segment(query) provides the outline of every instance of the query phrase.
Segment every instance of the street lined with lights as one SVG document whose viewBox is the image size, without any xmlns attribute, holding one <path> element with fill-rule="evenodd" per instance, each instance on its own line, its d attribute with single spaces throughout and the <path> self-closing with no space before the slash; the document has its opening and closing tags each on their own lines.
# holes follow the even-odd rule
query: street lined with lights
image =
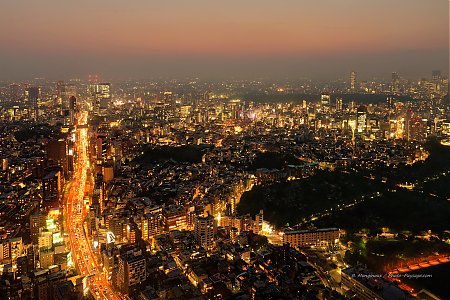
<svg viewBox="0 0 450 300">
<path fill-rule="evenodd" d="M 87 125 L 88 113 L 82 113 L 78 122 L 76 144 L 76 153 L 77 155 L 75 167 L 75 173 L 68 192 L 66 195 L 66 227 L 68 231 L 73 258 L 75 265 L 79 271 L 80 275 L 87 277 L 87 283 L 84 291 L 85 295 L 90 292 L 96 299 L 122 299 L 111 287 L 101 271 L 101 267 L 97 261 L 93 252 L 88 238 L 84 229 L 84 222 L 87 212 L 84 201 L 86 192 L 89 193 L 86 189 L 87 174 L 89 169 L 88 148 L 89 139 Z"/>
</svg>

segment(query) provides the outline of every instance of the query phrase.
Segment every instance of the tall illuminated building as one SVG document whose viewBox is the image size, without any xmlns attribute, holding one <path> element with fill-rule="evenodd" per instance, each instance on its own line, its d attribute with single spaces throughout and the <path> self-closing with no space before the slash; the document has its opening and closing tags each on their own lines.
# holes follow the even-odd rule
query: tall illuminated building
<svg viewBox="0 0 450 300">
<path fill-rule="evenodd" d="M 62 94 L 63 86 L 64 86 L 64 82 L 63 80 L 59 80 L 58 82 L 57 80 L 57 97 L 61 98 Z"/>
<path fill-rule="evenodd" d="M 15 265 L 19 257 L 21 257 L 23 254 L 24 247 L 23 246 L 22 237 L 17 237 L 13 238 L 0 240 L 0 262 L 2 265 L 5 264 L 9 264 L 11 263 Z"/>
<path fill-rule="evenodd" d="M 18 258 L 22 256 L 24 248 L 23 246 L 22 237 L 14 237 L 16 238 L 12 238 L 0 240 L 0 264 L 7 263 L 11 263 L 15 264 Z"/>
<path fill-rule="evenodd" d="M 45 269 L 53 265 L 54 265 L 55 259 L 54 254 L 54 250 L 52 249 L 43 249 L 39 251 L 39 260 L 40 268 Z"/>
<path fill-rule="evenodd" d="M 15 101 L 19 100 L 20 96 L 20 86 L 17 84 L 11 84 L 9 87 L 9 92 L 10 100 Z"/>
<path fill-rule="evenodd" d="M 76 85 L 72 84 L 65 84 L 62 82 L 58 82 L 57 86 L 60 99 L 61 103 L 61 115 L 63 116 L 64 120 L 64 124 L 67 125 L 73 124 L 70 114 L 71 113 L 70 108 L 71 104 L 70 102 L 72 97 L 76 97 L 77 93 Z"/>
<path fill-rule="evenodd" d="M 392 92 L 398 92 L 399 90 L 400 78 L 398 74 L 399 73 L 394 72 L 392 73 L 391 84 L 391 88 Z"/>
<path fill-rule="evenodd" d="M 357 132 L 360 133 L 364 132 L 366 130 L 367 116 L 367 108 L 364 106 L 359 106 L 357 110 Z"/>
<path fill-rule="evenodd" d="M 331 101 L 331 97 L 329 93 L 322 93 L 321 96 L 321 105 L 322 109 L 326 110 L 329 109 Z"/>
<path fill-rule="evenodd" d="M 69 99 L 69 120 L 71 125 L 73 125 L 75 120 L 75 114 L 77 107 L 77 100 L 75 96 L 71 96 Z"/>
<path fill-rule="evenodd" d="M 350 75 L 350 88 L 353 92 L 356 88 L 357 73 L 354 71 L 352 71 Z"/>
<path fill-rule="evenodd" d="M 22 256 L 24 248 L 23 245 L 22 237 L 17 237 L 9 239 L 10 249 L 11 254 L 11 258 L 13 262 L 16 262 L 19 257 Z"/>
<path fill-rule="evenodd" d="M 161 211 L 155 211 L 155 213 L 150 213 L 146 214 L 141 218 L 140 222 L 140 226 L 142 234 L 142 238 L 145 240 L 148 240 L 153 237 L 157 235 L 162 233 L 163 229 L 163 217 L 161 213 Z"/>
<path fill-rule="evenodd" d="M 356 108 L 356 102 L 354 101 L 350 101 L 348 105 L 348 109 L 350 112 L 354 112 Z"/>
<path fill-rule="evenodd" d="M 261 211 L 255 216 L 255 220 L 253 228 L 253 232 L 256 234 L 258 234 L 262 231 L 263 227 L 263 210 L 259 210 Z"/>
<path fill-rule="evenodd" d="M 433 70 L 432 73 L 432 82 L 434 86 L 434 90 L 439 93 L 441 90 L 442 85 L 441 84 L 442 77 L 441 76 L 441 71 L 439 70 Z"/>
<path fill-rule="evenodd" d="M 386 104 L 387 108 L 391 108 L 393 107 L 394 97 L 392 96 L 387 96 L 386 100 Z"/>
<path fill-rule="evenodd" d="M 96 83 L 94 84 L 90 84 L 88 90 L 92 103 L 92 107 L 94 114 L 101 115 L 105 113 L 109 106 L 111 101 L 111 87 L 110 83 Z"/>
<path fill-rule="evenodd" d="M 427 137 L 427 119 L 413 118 L 409 121 L 409 136 L 410 140 L 413 140 L 421 142 L 425 142 Z"/>
<path fill-rule="evenodd" d="M 403 138 L 404 138 L 409 141 L 411 140 L 411 123 L 413 115 L 413 113 L 411 109 L 407 109 L 405 114 L 404 123 L 404 134 Z"/>
<path fill-rule="evenodd" d="M 29 117 L 34 120 L 38 120 L 37 119 L 39 115 L 39 105 L 41 93 L 41 89 L 38 87 L 29 87 L 25 89 L 24 97 L 25 105 L 26 103 L 28 110 L 29 108 Z"/>
<path fill-rule="evenodd" d="M 194 225 L 194 234 L 197 244 L 203 247 L 208 250 L 212 249 L 214 246 L 214 240 L 215 222 L 214 217 L 210 215 L 206 216 L 207 217 L 198 216 L 195 218 Z"/>
<path fill-rule="evenodd" d="M 38 244 L 40 252 L 43 249 L 51 249 L 53 245 L 53 233 L 49 231 L 45 231 L 43 230 L 39 233 L 38 238 Z"/>
<path fill-rule="evenodd" d="M 67 157 L 68 151 L 67 142 L 63 139 L 59 139 L 61 140 L 51 140 L 48 142 L 46 147 L 47 157 L 51 164 L 60 166 L 63 170 L 65 176 L 67 176 L 69 170 L 68 163 L 68 155 Z"/>
<path fill-rule="evenodd" d="M 343 99 L 339 97 L 337 98 L 336 99 L 336 105 L 335 107 L 336 111 L 342 111 L 343 107 Z"/>
<path fill-rule="evenodd" d="M 87 88 L 88 97 L 89 97 L 88 101 L 91 106 L 92 111 L 96 112 L 96 89 L 97 91 L 96 85 L 98 84 L 91 82 L 90 83 Z"/>
<path fill-rule="evenodd" d="M 38 245 L 39 233 L 39 229 L 40 229 L 46 226 L 46 216 L 43 212 L 39 212 L 30 216 L 30 232 L 31 240 L 33 244 Z"/>
<path fill-rule="evenodd" d="M 302 107 L 303 109 L 307 109 L 307 101 L 306 100 L 302 100 Z"/>
<path fill-rule="evenodd" d="M 146 261 L 143 255 L 141 250 L 137 249 L 132 249 L 123 254 L 119 258 L 118 264 L 117 281 L 117 289 L 121 292 L 128 295 L 133 287 L 144 282 L 147 278 L 146 267 Z"/>
</svg>

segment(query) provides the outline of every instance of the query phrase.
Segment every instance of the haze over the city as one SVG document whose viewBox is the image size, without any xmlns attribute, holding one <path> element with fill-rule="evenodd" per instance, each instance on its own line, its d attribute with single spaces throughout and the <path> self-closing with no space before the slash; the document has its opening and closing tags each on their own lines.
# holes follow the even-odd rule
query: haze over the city
<svg viewBox="0 0 450 300">
<path fill-rule="evenodd" d="M 200 76 L 204 78 L 239 77 L 293 78 L 304 77 L 323 79 L 346 77 L 351 70 L 357 70 L 361 78 L 382 77 L 389 78 L 391 72 L 397 72 L 408 78 L 426 77 L 433 68 L 448 73 L 449 51 L 449 2 L 445 0 L 382 0 L 378 1 L 366 0 L 319 1 L 305 0 L 271 1 L 262 0 L 234 1 L 179 0 L 171 1 L 128 1 L 110 0 L 61 2 L 53 0 L 33 1 L 21 1 L 2 2 L 0 22 L 0 38 L 2 46 L 0 50 L 0 79 L 65 78 L 76 76 L 86 78 L 88 74 L 99 74 L 103 77 L 112 79 L 145 78 L 164 76 Z"/>
<path fill-rule="evenodd" d="M 59 0 L 0 0 L 0 299 L 65 300 L 69 299 L 104 300 L 245 300 L 366 299 L 389 300 L 450 299 L 450 189 L 449 0 L 159 0 Z"/>
</svg>

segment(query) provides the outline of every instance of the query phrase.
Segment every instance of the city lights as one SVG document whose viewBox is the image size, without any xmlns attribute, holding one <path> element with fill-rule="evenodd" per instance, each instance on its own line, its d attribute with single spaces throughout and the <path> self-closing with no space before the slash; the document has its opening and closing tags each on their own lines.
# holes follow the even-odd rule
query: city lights
<svg viewBox="0 0 450 300">
<path fill-rule="evenodd" d="M 450 299 L 447 283 L 450 272 L 450 134 L 448 2 L 411 0 L 381 1 L 202 1 L 51 1 L 2 1 L 0 34 L 0 298 L 49 300 L 76 299 L 114 300 L 149 299 L 375 299 L 379 300 Z"/>
</svg>

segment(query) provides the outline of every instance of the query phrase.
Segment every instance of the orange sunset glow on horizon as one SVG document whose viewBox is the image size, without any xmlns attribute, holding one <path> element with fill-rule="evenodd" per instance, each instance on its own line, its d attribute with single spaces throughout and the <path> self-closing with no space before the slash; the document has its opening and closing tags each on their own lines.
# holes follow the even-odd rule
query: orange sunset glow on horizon
<svg viewBox="0 0 450 300">
<path fill-rule="evenodd" d="M 46 0 L 37 2 L 16 1 L 3 4 L 0 32 L 2 59 L 8 68 L 14 69 L 19 77 L 24 71 L 22 57 L 60 64 L 64 60 L 64 64 L 76 72 L 80 62 L 84 61 L 97 71 L 114 73 L 129 72 L 121 65 L 137 65 L 136 59 L 153 62 L 147 66 L 156 68 L 154 61 L 161 63 L 171 70 L 170 60 L 182 61 L 180 68 L 181 73 L 189 69 L 195 73 L 195 68 L 188 63 L 194 61 L 205 71 L 209 70 L 199 61 L 198 56 L 207 56 L 214 67 L 229 66 L 231 60 L 239 61 L 248 58 L 255 61 L 247 67 L 254 71 L 270 69 L 273 64 L 288 64 L 285 58 L 291 58 L 301 67 L 303 61 L 316 60 L 320 70 L 324 55 L 336 64 L 340 61 L 350 62 L 349 57 L 369 58 L 374 55 L 380 55 L 391 61 L 406 53 L 414 54 L 399 66 L 417 72 L 420 68 L 417 56 L 435 65 L 448 63 L 448 1 L 424 1 L 416 0 L 386 1 L 358 1 L 354 0 L 332 1 L 229 1 L 225 2 L 201 1 L 103 1 L 80 1 L 62 4 L 57 1 Z M 117 70 L 107 70 L 104 66 L 114 64 L 118 63 Z M 37 68 L 32 70 L 37 73 L 43 66 L 37 61 Z M 95 65 L 94 60 L 104 61 Z M 49 65 L 50 74 L 54 71 Z"/>
</svg>

